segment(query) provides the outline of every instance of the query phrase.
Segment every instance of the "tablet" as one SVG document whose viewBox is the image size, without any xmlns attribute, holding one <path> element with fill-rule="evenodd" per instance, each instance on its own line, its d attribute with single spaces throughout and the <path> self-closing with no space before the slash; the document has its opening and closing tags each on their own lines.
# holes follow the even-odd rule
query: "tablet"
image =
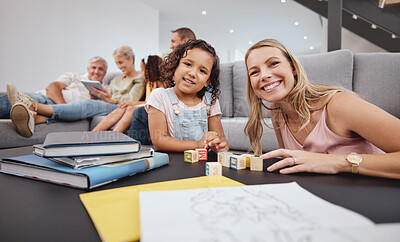
<svg viewBox="0 0 400 242">
<path fill-rule="evenodd" d="M 88 89 L 91 95 L 97 99 L 101 99 L 95 95 L 95 94 L 90 91 L 89 87 L 91 87 L 92 86 L 101 90 L 104 91 L 104 89 L 100 83 L 101 82 L 95 81 L 87 80 L 83 80 L 81 81 L 84 86 Z"/>
</svg>

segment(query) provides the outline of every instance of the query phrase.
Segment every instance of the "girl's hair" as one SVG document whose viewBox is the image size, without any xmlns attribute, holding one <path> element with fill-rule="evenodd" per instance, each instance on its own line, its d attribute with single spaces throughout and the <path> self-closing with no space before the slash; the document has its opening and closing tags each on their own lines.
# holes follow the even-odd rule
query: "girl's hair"
<svg viewBox="0 0 400 242">
<path fill-rule="evenodd" d="M 162 59 L 162 58 L 157 55 L 149 55 L 147 58 L 147 62 L 146 64 L 145 59 L 142 59 L 142 63 L 143 63 L 145 67 L 144 70 L 144 78 L 146 83 L 150 82 L 151 83 L 159 82 L 160 80 L 160 66 L 163 60 Z"/>
<path fill-rule="evenodd" d="M 203 97 L 205 92 L 208 91 L 212 94 L 212 103 L 213 105 L 220 95 L 219 85 L 220 87 L 219 76 L 220 72 L 219 59 L 214 48 L 204 40 L 191 40 L 186 43 L 178 46 L 175 50 L 168 55 L 161 66 L 161 82 L 166 83 L 167 86 L 170 87 L 174 86 L 174 81 L 173 79 L 175 71 L 179 64 L 181 59 L 187 56 L 187 52 L 192 49 L 198 48 L 207 52 L 213 57 L 213 64 L 209 79 L 211 83 L 206 87 L 205 87 L 197 93 L 197 96 L 201 98 Z"/>
<path fill-rule="evenodd" d="M 303 123 L 299 130 L 301 130 L 309 124 L 311 116 L 311 111 L 315 111 L 320 109 L 327 104 L 334 94 L 339 90 L 345 90 L 341 88 L 328 85 L 315 83 L 309 81 L 303 68 L 295 56 L 280 42 L 274 39 L 265 39 L 250 47 L 245 56 L 246 69 L 248 70 L 247 62 L 249 55 L 253 50 L 265 47 L 271 47 L 278 48 L 288 60 L 296 74 L 294 78 L 295 80 L 293 89 L 288 94 L 286 98 L 290 103 L 300 117 Z M 266 125 L 262 112 L 262 106 L 273 111 L 271 113 L 271 119 L 274 124 L 279 124 L 278 119 L 278 114 L 275 110 L 279 109 L 279 106 L 273 105 L 274 109 L 271 109 L 264 105 L 262 101 L 254 92 L 251 85 L 249 73 L 247 73 L 247 97 L 250 108 L 249 118 L 245 128 L 245 134 L 249 137 L 253 152 L 260 155 L 262 151 L 260 141 L 263 131 L 261 120 Z M 323 101 L 317 103 L 318 99 Z"/>
<path fill-rule="evenodd" d="M 133 63 L 135 59 L 135 57 L 134 52 L 130 46 L 121 46 L 114 50 L 113 55 L 112 53 L 113 58 L 119 57 L 123 58 L 128 59 L 131 57 L 133 57 Z"/>
</svg>

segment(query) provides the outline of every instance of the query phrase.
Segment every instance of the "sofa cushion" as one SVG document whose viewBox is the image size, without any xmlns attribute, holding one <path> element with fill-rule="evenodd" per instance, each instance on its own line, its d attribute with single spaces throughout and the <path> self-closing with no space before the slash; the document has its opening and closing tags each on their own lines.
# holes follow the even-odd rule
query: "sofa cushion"
<svg viewBox="0 0 400 242">
<path fill-rule="evenodd" d="M 320 83 L 343 87 L 349 90 L 353 90 L 352 82 L 353 78 L 353 54 L 348 50 L 338 50 L 334 51 L 325 53 L 308 55 L 299 56 L 298 58 L 304 69 L 310 81 Z"/>
<path fill-rule="evenodd" d="M 233 115 L 233 89 L 232 91 L 233 85 L 233 63 L 225 63 L 220 65 L 220 86 L 221 94 L 219 100 L 222 113 L 223 118 L 224 117 L 232 117 Z"/>
<path fill-rule="evenodd" d="M 400 87 L 400 53 L 359 53 L 354 55 L 354 91 L 359 94 L 361 94 L 367 101 L 376 105 L 400 119 L 400 97 L 399 93 Z"/>
<path fill-rule="evenodd" d="M 49 124 L 40 124 L 35 126 L 35 131 L 32 136 L 27 138 L 22 136 L 18 134 L 15 127 L 10 119 L 0 119 L 0 134 L 1 140 L 0 145 L 0 149 L 4 148 L 8 148 L 26 146 L 43 143 L 44 140 L 47 134 L 51 132 L 81 131 L 87 131 L 89 128 L 89 120 L 83 120 L 71 122 L 57 122 Z"/>
</svg>

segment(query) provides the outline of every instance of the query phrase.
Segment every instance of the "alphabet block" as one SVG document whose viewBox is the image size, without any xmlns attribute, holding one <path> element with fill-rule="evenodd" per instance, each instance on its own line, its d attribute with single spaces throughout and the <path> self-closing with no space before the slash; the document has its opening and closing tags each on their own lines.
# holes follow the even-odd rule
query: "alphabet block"
<svg viewBox="0 0 400 242">
<path fill-rule="evenodd" d="M 254 157 L 254 155 L 250 154 L 242 154 L 242 156 L 246 157 L 246 168 L 250 168 L 250 161 L 251 157 Z"/>
<path fill-rule="evenodd" d="M 184 151 L 184 161 L 186 162 L 193 163 L 198 162 L 198 152 L 194 150 L 186 150 L 188 151 Z"/>
<path fill-rule="evenodd" d="M 230 168 L 237 170 L 246 169 L 246 157 L 239 155 L 233 155 L 231 156 L 230 157 Z"/>
<path fill-rule="evenodd" d="M 219 152 L 218 155 L 218 162 L 224 167 L 230 167 L 230 156 L 234 154 L 232 152 L 228 152 L 224 151 L 225 152 Z"/>
<path fill-rule="evenodd" d="M 200 161 L 206 161 L 208 159 L 207 156 L 207 149 L 196 149 L 197 152 L 198 150 L 198 156 L 199 154 L 198 159 Z"/>
<path fill-rule="evenodd" d="M 262 159 L 259 157 L 253 156 L 255 157 L 251 157 L 250 162 L 250 170 L 253 171 L 263 171 L 263 159 Z"/>
<path fill-rule="evenodd" d="M 206 176 L 217 175 L 222 175 L 222 165 L 218 162 L 206 162 Z"/>
</svg>

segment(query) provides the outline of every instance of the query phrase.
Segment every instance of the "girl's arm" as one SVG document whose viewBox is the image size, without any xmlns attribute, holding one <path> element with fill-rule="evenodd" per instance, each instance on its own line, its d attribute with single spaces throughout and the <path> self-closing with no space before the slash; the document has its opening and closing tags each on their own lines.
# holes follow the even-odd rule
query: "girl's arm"
<svg viewBox="0 0 400 242">
<path fill-rule="evenodd" d="M 208 130 L 212 132 L 207 132 L 209 133 L 213 133 L 216 135 L 212 135 L 204 136 L 203 138 L 206 145 L 206 148 L 210 148 L 215 152 L 217 153 L 223 151 L 228 151 L 229 149 L 229 145 L 224 133 L 223 127 L 221 122 L 220 115 L 216 115 L 211 117 L 208 119 Z"/>
<path fill-rule="evenodd" d="M 333 132 L 343 137 L 355 137 L 360 136 L 369 141 L 387 153 L 385 154 L 360 154 L 363 160 L 358 167 L 358 173 L 365 175 L 400 179 L 400 139 L 398 138 L 400 133 L 400 120 L 374 105 L 367 102 L 359 98 L 352 94 L 343 92 L 335 94 L 327 106 L 327 125 Z M 335 155 L 319 154 L 310 152 L 293 150 L 280 149 L 265 154 L 262 158 L 282 157 L 284 159 L 269 167 L 268 170 L 271 171 L 288 166 L 292 167 L 282 169 L 280 172 L 285 174 L 296 172 L 307 172 L 328 173 L 332 174 L 342 172 L 351 172 L 351 164 L 346 160 L 347 154 L 339 155 Z M 297 163 L 294 167 L 293 162 L 292 156 L 296 157 Z"/>
<path fill-rule="evenodd" d="M 200 148 L 204 148 L 204 143 L 203 139 L 199 141 L 186 141 L 174 138 L 168 135 L 167 125 L 167 121 L 164 113 L 161 111 L 149 105 L 148 111 L 149 129 L 152 142 L 155 148 L 160 151 L 168 151 L 181 152 L 192 149 Z"/>
</svg>

